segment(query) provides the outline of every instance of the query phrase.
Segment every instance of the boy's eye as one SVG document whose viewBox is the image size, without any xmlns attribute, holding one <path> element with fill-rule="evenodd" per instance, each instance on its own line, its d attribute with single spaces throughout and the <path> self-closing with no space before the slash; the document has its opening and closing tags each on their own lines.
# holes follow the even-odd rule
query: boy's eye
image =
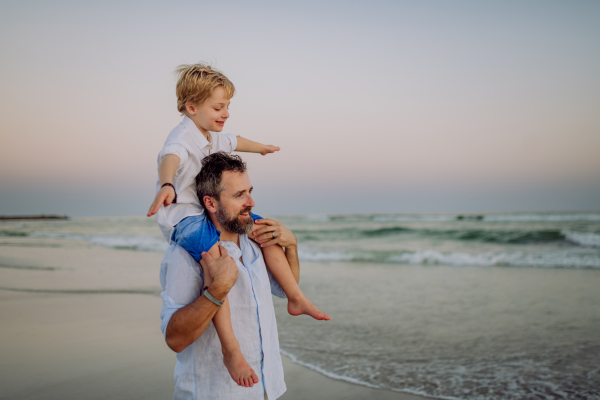
<svg viewBox="0 0 600 400">
<path fill-rule="evenodd" d="M 222 109 L 220 108 L 215 108 L 216 111 L 220 111 Z"/>
</svg>

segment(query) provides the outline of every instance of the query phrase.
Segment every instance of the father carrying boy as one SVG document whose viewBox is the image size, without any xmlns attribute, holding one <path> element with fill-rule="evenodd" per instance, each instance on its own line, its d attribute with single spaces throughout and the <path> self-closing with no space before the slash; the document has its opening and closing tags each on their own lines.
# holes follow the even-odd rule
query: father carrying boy
<svg viewBox="0 0 600 400">
<path fill-rule="evenodd" d="M 264 155 L 280 150 L 275 146 L 261 144 L 230 134 L 220 134 L 229 115 L 228 108 L 235 89 L 231 81 L 219 71 L 203 64 L 181 65 L 177 70 L 179 77 L 176 88 L 178 110 L 184 115 L 183 121 L 170 133 L 158 158 L 158 171 L 157 194 L 148 212 L 148 216 L 156 214 L 156 219 L 168 243 L 175 243 L 185 249 L 196 263 L 208 255 L 213 258 L 221 257 L 218 244 L 220 233 L 206 215 L 208 205 L 197 195 L 195 178 L 201 170 L 204 157 L 220 152 L 242 151 L 259 153 Z M 251 207 L 237 215 L 238 219 L 251 228 L 255 224 L 263 226 L 250 236 L 260 243 L 266 266 L 288 299 L 288 312 L 292 315 L 307 314 L 318 320 L 328 320 L 329 316 L 323 313 L 302 293 L 290 265 L 290 254 L 284 253 L 278 236 L 279 232 L 272 222 L 250 212 Z M 204 290 L 203 296 L 221 308 L 213 317 L 213 323 L 220 340 L 223 362 L 231 377 L 239 386 L 250 387 L 259 382 L 259 373 L 244 356 L 244 352 L 234 333 L 228 298 L 220 298 L 209 290 Z M 206 272 L 202 277 L 204 286 L 210 287 L 213 276 Z M 242 192 L 235 194 L 239 200 L 244 196 Z M 271 240 L 265 243 L 264 239 L 270 235 Z M 170 257 L 167 251 L 165 258 Z"/>
<path fill-rule="evenodd" d="M 218 152 L 205 158 L 203 167 L 197 179 L 198 198 L 202 199 L 208 218 L 220 233 L 219 257 L 214 258 L 207 253 L 202 254 L 202 268 L 187 251 L 175 244 L 170 245 L 161 264 L 160 280 L 162 287 L 163 308 L 161 313 L 162 329 L 168 345 L 178 353 L 175 374 L 176 385 L 174 399 L 267 399 L 276 400 L 286 389 L 279 350 L 278 335 L 271 293 L 283 297 L 282 290 L 266 269 L 261 247 L 247 237 L 253 226 L 252 218 L 242 217 L 255 206 L 251 193 L 253 188 L 241 157 Z M 233 328 L 246 361 L 257 374 L 258 380 L 250 387 L 239 387 L 230 377 L 227 369 L 222 362 L 221 344 L 214 326 L 210 321 L 220 307 L 203 296 L 208 291 L 219 300 L 228 297 Z M 279 236 L 286 239 L 280 243 L 293 252 L 297 247 L 295 238 L 287 229 L 282 229 Z M 210 275 L 215 279 L 206 290 L 204 277 Z M 299 263 L 292 262 L 293 274 L 299 276 Z"/>
</svg>

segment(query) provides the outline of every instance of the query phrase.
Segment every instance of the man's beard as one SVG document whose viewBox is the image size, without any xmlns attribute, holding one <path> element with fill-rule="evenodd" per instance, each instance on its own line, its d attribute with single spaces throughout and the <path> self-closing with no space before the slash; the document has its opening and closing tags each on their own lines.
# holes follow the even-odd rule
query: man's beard
<svg viewBox="0 0 600 400">
<path fill-rule="evenodd" d="M 236 234 L 248 234 L 252 229 L 253 225 L 253 221 L 250 214 L 246 221 L 240 220 L 239 215 L 233 217 L 227 213 L 221 205 L 222 204 L 218 204 L 216 216 L 218 221 L 229 231 Z M 250 213 L 251 209 L 252 208 L 248 208 L 239 212 L 241 213 Z"/>
</svg>

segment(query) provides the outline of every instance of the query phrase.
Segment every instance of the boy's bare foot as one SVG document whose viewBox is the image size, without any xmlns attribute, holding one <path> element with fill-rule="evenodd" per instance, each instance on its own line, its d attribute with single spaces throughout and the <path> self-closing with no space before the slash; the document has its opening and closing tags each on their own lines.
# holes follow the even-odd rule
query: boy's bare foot
<svg viewBox="0 0 600 400">
<path fill-rule="evenodd" d="M 295 316 L 299 315 L 304 314 L 308 315 L 318 320 L 330 320 L 330 316 L 322 312 L 304 296 L 297 299 L 292 299 L 288 298 L 288 313 Z"/>
<path fill-rule="evenodd" d="M 247 387 L 253 387 L 254 384 L 259 382 L 259 380 L 252 368 L 248 364 L 240 350 L 237 349 L 224 355 L 224 363 L 233 380 L 240 386 Z"/>
</svg>

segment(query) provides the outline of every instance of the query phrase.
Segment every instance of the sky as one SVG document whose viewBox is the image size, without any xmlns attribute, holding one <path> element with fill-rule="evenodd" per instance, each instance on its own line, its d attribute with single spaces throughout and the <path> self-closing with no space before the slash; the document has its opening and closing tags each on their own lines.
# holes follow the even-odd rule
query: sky
<svg viewBox="0 0 600 400">
<path fill-rule="evenodd" d="M 174 69 L 182 63 L 206 62 L 224 72 L 237 87 L 224 130 L 262 143 L 278 145 L 283 150 L 273 155 L 240 154 L 247 162 L 254 187 L 255 211 L 264 214 L 600 211 L 600 2 L 596 1 L 259 1 L 223 1 L 217 2 L 193 1 L 23 1 L 0 4 L 0 215 L 54 213 L 75 216 L 145 215 L 154 195 L 157 172 L 156 157 L 170 131 L 182 120 L 176 108 Z"/>
</svg>

